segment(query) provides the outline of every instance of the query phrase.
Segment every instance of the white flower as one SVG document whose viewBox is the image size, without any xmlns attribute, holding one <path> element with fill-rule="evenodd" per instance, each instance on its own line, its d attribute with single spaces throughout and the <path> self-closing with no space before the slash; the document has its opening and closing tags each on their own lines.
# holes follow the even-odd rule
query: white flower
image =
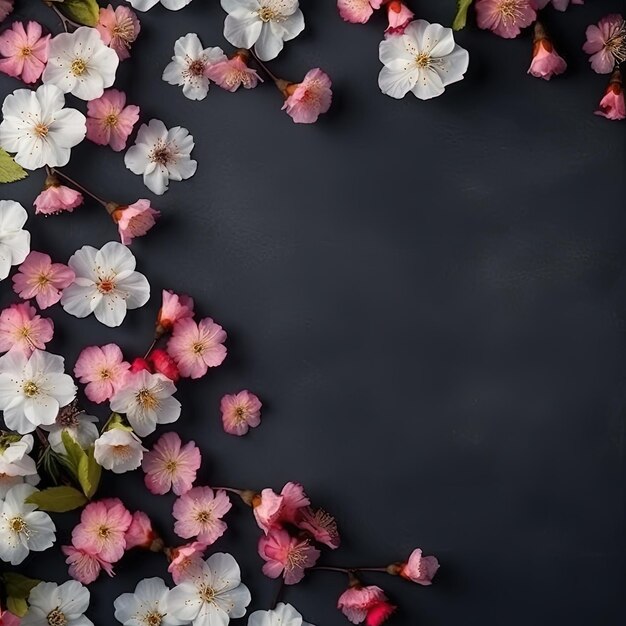
<svg viewBox="0 0 626 626">
<path fill-rule="evenodd" d="M 206 97 L 209 89 L 209 80 L 206 76 L 206 69 L 215 63 L 227 60 L 226 56 L 221 48 L 215 47 L 204 49 L 197 34 L 191 33 L 175 41 L 173 61 L 165 68 L 162 79 L 172 85 L 178 85 L 183 87 L 183 95 L 192 100 L 201 100 Z"/>
<path fill-rule="evenodd" d="M 161 578 L 154 578 L 143 579 L 137 585 L 134 592 L 120 595 L 114 602 L 115 612 L 115 618 L 125 626 L 153 626 L 157 624 L 161 626 L 175 626 L 181 623 L 170 614 L 168 602 L 169 589 Z"/>
<path fill-rule="evenodd" d="M 130 425 L 141 438 L 155 431 L 157 424 L 167 424 L 175 422 L 180 417 L 181 409 L 181 404 L 173 395 L 176 391 L 176 387 L 172 381 L 164 375 L 157 373 L 153 374 L 145 370 L 141 370 L 137 372 L 128 374 L 123 387 L 114 394 L 110 401 L 110 407 L 113 412 L 125 414 Z"/>
<path fill-rule="evenodd" d="M 0 436 L 0 475 L 7 476 L 18 476 L 23 477 L 37 474 L 37 470 L 35 462 L 29 455 L 33 447 L 33 438 L 30 434 L 20 437 L 13 435 Z"/>
<path fill-rule="evenodd" d="M 21 626 L 93 626 L 93 622 L 84 615 L 89 605 L 90 599 L 90 593 L 87 588 L 77 581 L 72 580 L 59 585 L 49 582 L 41 582 L 31 590 L 28 598 L 29 610 L 20 622 Z"/>
<path fill-rule="evenodd" d="M 6 97 L 2 107 L 3 120 L 0 124 L 0 147 L 11 153 L 15 153 L 15 161 L 26 169 L 35 170 L 46 165 L 52 167 L 63 166 L 67 164 L 70 158 L 71 149 L 82 141 L 86 134 L 86 117 L 79 111 L 65 107 L 65 98 L 62 91 L 54 85 L 42 85 L 35 91 L 20 88 Z"/>
<path fill-rule="evenodd" d="M 41 427 L 49 432 L 48 441 L 53 451 L 62 454 L 67 454 L 62 439 L 62 433 L 66 432 L 79 444 L 81 448 L 86 449 L 93 445 L 96 440 L 99 436 L 99 431 L 96 425 L 98 418 L 84 413 L 77 409 L 75 403 L 71 404 L 60 410 L 55 421 L 52 425 L 45 425 Z"/>
<path fill-rule="evenodd" d="M 226 626 L 231 618 L 239 618 L 244 616 L 251 597 L 248 588 L 241 583 L 240 569 L 236 561 L 230 554 L 216 553 L 211 556 L 188 578 L 171 590 L 168 599 L 168 603 L 173 616 L 185 623 L 191 622 L 195 626 L 204 626 L 211 624 Z"/>
<path fill-rule="evenodd" d="M 175 127 L 169 130 L 165 126 L 160 120 L 152 119 L 148 125 L 144 124 L 140 127 L 135 144 L 127 152 L 125 156 L 125 163 L 127 168 L 137 175 L 143 175 L 144 184 L 155 194 L 162 195 L 167 189 L 169 180 L 181 181 L 189 178 L 195 174 L 197 167 L 197 162 L 189 157 L 194 146 L 194 140 L 187 129 L 180 127 Z"/>
<path fill-rule="evenodd" d="M 379 57 L 384 66 L 379 75 L 379 87 L 383 93 L 397 99 L 402 98 L 410 91 L 418 98 L 422 100 L 433 98 L 442 94 L 446 85 L 462 80 L 468 67 L 469 55 L 466 50 L 455 44 L 452 29 L 436 24 L 431 24 L 424 20 L 415 20 L 408 25 L 403 34 L 391 35 L 379 44 Z"/>
<path fill-rule="evenodd" d="M 264 610 L 256 611 L 249 616 L 247 626 L 313 626 L 303 621 L 300 613 L 290 604 L 278 603 L 274 610 Z"/>
<path fill-rule="evenodd" d="M 11 488 L 6 495 L 4 501 L 0 501 L 0 559 L 13 565 L 21 564 L 31 551 L 41 552 L 51 547 L 55 540 L 55 526 L 48 514 L 37 510 L 35 505 L 25 503 L 26 498 L 39 490 L 29 484 L 20 484 Z"/>
<path fill-rule="evenodd" d="M 224 29 L 224 35 L 227 40 L 236 47 L 249 49 L 253 46 L 256 54 L 263 61 L 274 59 L 282 50 L 284 41 L 292 40 L 302 32 L 305 26 L 303 14 L 299 7 L 298 0 L 221 0 L 221 6 L 228 14 L 225 20 Z"/>
<path fill-rule="evenodd" d="M 133 433 L 123 428 L 112 428 L 101 435 L 95 442 L 94 455 L 95 461 L 105 469 L 117 474 L 121 474 L 138 468 L 141 464 L 145 450 L 137 436 Z"/>
<path fill-rule="evenodd" d="M 10 351 L 0 359 L 0 408 L 4 413 L 4 420 L 7 427 L 22 434 L 33 432 L 37 426 L 54 424 L 60 408 L 66 406 L 75 398 L 77 389 L 71 376 L 64 373 L 64 359 L 60 356 L 36 349 L 29 357 L 18 351 Z"/>
<path fill-rule="evenodd" d="M 119 326 L 125 318 L 127 310 L 142 307 L 149 299 L 150 289 L 147 279 L 143 274 L 135 271 L 136 261 L 134 256 L 127 247 L 117 242 L 108 242 L 99 250 L 90 246 L 84 246 L 73 254 L 68 263 L 76 275 L 75 281 L 63 291 L 61 303 L 66 312 L 82 319 L 93 313 L 98 321 L 110 327 Z"/>
<path fill-rule="evenodd" d="M 0 280 L 5 279 L 9 274 L 11 266 L 18 265 L 24 261 L 30 250 L 30 233 L 22 228 L 28 219 L 27 213 L 21 204 L 11 200 L 0 200 Z"/>
<path fill-rule="evenodd" d="M 179 10 L 189 4 L 192 0 L 128 0 L 132 7 L 140 11 L 147 11 L 160 2 L 166 8 L 170 10 Z"/>
<path fill-rule="evenodd" d="M 97 29 L 82 26 L 72 33 L 62 33 L 50 40 L 48 62 L 42 76 L 43 83 L 56 85 L 65 93 L 70 93 L 80 99 L 88 101 L 96 99 L 103 95 L 104 89 L 113 85 L 119 62 L 119 58 L 116 52 L 104 44 Z"/>
</svg>

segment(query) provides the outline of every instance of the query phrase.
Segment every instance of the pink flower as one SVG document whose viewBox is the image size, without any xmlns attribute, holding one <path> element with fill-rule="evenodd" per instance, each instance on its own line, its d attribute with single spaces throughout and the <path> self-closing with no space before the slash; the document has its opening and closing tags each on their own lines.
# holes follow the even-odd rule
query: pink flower
<svg viewBox="0 0 626 626">
<path fill-rule="evenodd" d="M 169 340 L 167 348 L 169 353 L 177 363 L 181 376 L 196 379 L 205 375 L 209 367 L 215 367 L 220 365 L 226 357 L 227 351 L 224 345 L 227 336 L 222 327 L 209 318 L 204 319 L 197 323 L 192 319 L 185 318 L 175 322 L 172 336 Z"/>
<path fill-rule="evenodd" d="M 226 395 L 222 397 L 220 405 L 224 430 L 230 434 L 240 436 L 245 435 L 251 427 L 253 428 L 259 425 L 261 420 L 261 410 L 262 404 L 256 395 L 246 390 L 233 395 Z"/>
<path fill-rule="evenodd" d="M 388 26 L 385 33 L 390 34 L 402 34 L 408 24 L 414 16 L 414 14 L 404 3 L 399 0 L 392 0 L 387 3 L 387 8 Z"/>
<path fill-rule="evenodd" d="M 71 212 L 83 203 L 83 197 L 80 192 L 71 188 L 61 184 L 57 177 L 53 175 L 49 175 L 46 179 L 43 191 L 37 197 L 34 202 L 37 214 L 49 215 L 59 213 L 63 211 Z"/>
<path fill-rule="evenodd" d="M 622 83 L 622 77 L 620 69 L 616 69 L 612 75 L 604 96 L 600 102 L 599 108 L 594 114 L 602 116 L 610 120 L 621 120 L 626 118 L 626 107 Z"/>
<path fill-rule="evenodd" d="M 277 578 L 282 574 L 286 585 L 296 584 L 301 581 L 304 576 L 304 570 L 314 566 L 321 553 L 310 544 L 309 540 L 291 537 L 287 531 L 279 528 L 273 528 L 267 536 L 262 536 L 259 541 L 258 550 L 259 554 L 266 562 L 263 567 L 263 573 L 270 578 Z"/>
<path fill-rule="evenodd" d="M 88 102 L 87 109 L 87 138 L 98 145 L 109 145 L 114 151 L 118 152 L 125 149 L 128 138 L 139 118 L 140 108 L 134 105 L 125 106 L 126 102 L 126 95 L 121 91 L 114 89 L 107 89 L 100 98 Z"/>
<path fill-rule="evenodd" d="M 145 484 L 151 493 L 161 495 L 173 490 L 176 495 L 182 495 L 190 491 L 196 478 L 197 471 L 201 464 L 201 453 L 193 440 L 183 445 L 178 434 L 174 432 L 169 432 L 162 435 L 150 451 L 144 454 L 142 465 L 145 474 Z"/>
<path fill-rule="evenodd" d="M 14 0 L 0 0 L 0 21 L 3 21 L 13 10 Z"/>
<path fill-rule="evenodd" d="M 127 206 L 117 206 L 111 213 L 113 220 L 117 225 L 122 245 L 129 245 L 134 238 L 145 235 L 156 223 L 156 218 L 160 217 L 160 212 L 151 207 L 149 200 L 141 199 L 132 204 Z"/>
<path fill-rule="evenodd" d="M 142 357 L 137 357 L 131 362 L 129 372 L 134 373 L 141 371 L 147 371 L 151 373 L 154 373 L 150 364 L 147 359 L 145 359 Z"/>
<path fill-rule="evenodd" d="M 337 5 L 340 15 L 344 21 L 354 23 L 366 23 L 370 18 L 374 10 L 381 7 L 383 0 L 337 0 Z"/>
<path fill-rule="evenodd" d="M 196 541 L 170 550 L 169 553 L 170 563 L 168 567 L 168 571 L 172 576 L 174 583 L 178 584 L 187 578 L 194 572 L 196 568 L 201 567 L 203 563 L 203 556 L 207 546 L 205 543 Z"/>
<path fill-rule="evenodd" d="M 162 374 L 174 382 L 177 382 L 180 378 L 180 373 L 175 362 L 169 354 L 164 349 L 154 349 L 149 356 L 149 361 L 152 366 L 153 371 Z"/>
<path fill-rule="evenodd" d="M 534 37 L 533 54 L 528 73 L 535 77 L 549 80 L 554 76 L 562 74 L 567 69 L 567 63 L 555 50 L 542 25 L 537 21 L 534 30 L 535 32 Z"/>
<path fill-rule="evenodd" d="M 551 1 L 556 10 L 561 11 L 565 11 L 570 3 L 570 0 L 534 0 L 534 5 L 537 10 L 545 8 Z M 571 0 L 571 5 L 583 5 L 584 0 Z"/>
<path fill-rule="evenodd" d="M 120 348 L 115 344 L 111 343 L 101 347 L 93 346 L 84 349 L 80 354 L 74 368 L 74 373 L 81 383 L 86 384 L 85 393 L 90 401 L 101 403 L 107 401 L 119 390 L 123 387 L 130 366 L 124 359 Z"/>
<path fill-rule="evenodd" d="M 153 527 L 150 519 L 143 511 L 138 511 L 133 514 L 131 523 L 125 535 L 126 549 L 127 550 L 137 547 L 149 550 L 155 552 L 159 552 L 163 550 L 163 541 L 156 532 Z"/>
<path fill-rule="evenodd" d="M 21 79 L 26 83 L 34 83 L 38 81 L 42 74 L 48 59 L 48 50 L 50 35 L 42 36 L 42 28 L 40 24 L 29 20 L 25 28 L 23 22 L 14 22 L 11 27 L 0 35 L 0 53 L 4 58 L 0 59 L 0 71 L 10 76 Z"/>
<path fill-rule="evenodd" d="M 406 579 L 425 586 L 432 585 L 432 580 L 439 568 L 439 563 L 436 557 L 432 556 L 423 556 L 422 549 L 415 549 L 411 554 L 407 563 L 401 564 L 400 575 Z"/>
<path fill-rule="evenodd" d="M 389 603 L 383 590 L 377 586 L 363 586 L 355 580 L 348 589 L 339 597 L 337 606 L 351 623 L 358 624 L 365 621 L 368 626 L 377 626 L 383 623 L 395 608 Z"/>
<path fill-rule="evenodd" d="M 137 38 L 141 27 L 136 15 L 130 8 L 123 6 L 114 7 L 110 5 L 106 8 L 100 8 L 100 13 L 99 20 L 96 27 L 104 43 L 114 50 L 121 61 L 129 58 L 131 46 Z"/>
<path fill-rule="evenodd" d="M 279 526 L 283 523 L 295 523 L 297 513 L 304 507 L 310 505 L 310 501 L 304 492 L 302 485 L 294 482 L 288 482 L 283 488 L 280 495 L 276 494 L 272 489 L 264 489 L 259 496 L 256 497 L 253 503 L 253 512 L 258 525 L 267 534 L 275 527 Z"/>
<path fill-rule="evenodd" d="M 83 584 L 87 585 L 95 581 L 103 569 L 111 578 L 114 574 L 112 564 L 93 554 L 85 550 L 77 548 L 73 546 L 61 546 L 62 551 L 67 557 L 66 562 L 69 566 L 69 575 Z"/>
<path fill-rule="evenodd" d="M 3 610 L 0 605 L 0 626 L 20 626 L 21 620 L 22 619 L 7 610 Z M 1 4 L 2 0 L 0 0 L 0 11 L 3 4 Z"/>
<path fill-rule="evenodd" d="M 582 49 L 591 56 L 589 60 L 593 70 L 601 74 L 607 74 L 612 72 L 616 64 L 626 60 L 626 25 L 623 17 L 618 14 L 611 14 L 602 18 L 597 25 L 589 25 L 586 30 L 586 41 Z"/>
<path fill-rule="evenodd" d="M 286 99 L 282 109 L 286 111 L 296 123 L 312 123 L 316 122 L 320 114 L 326 113 L 330 107 L 332 99 L 331 81 L 328 75 L 319 68 L 308 71 L 301 83 L 287 85 L 283 91 Z"/>
<path fill-rule="evenodd" d="M 23 263 L 19 266 L 18 271 L 12 278 L 14 291 L 23 299 L 35 298 L 40 309 L 48 308 L 59 301 L 62 294 L 62 290 L 68 286 L 74 281 L 75 275 L 72 269 L 61 263 L 52 263 L 49 255 L 35 251 L 31 251 Z"/>
<path fill-rule="evenodd" d="M 230 509 L 232 505 L 224 490 L 215 492 L 209 487 L 194 487 L 175 501 L 173 509 L 173 516 L 177 520 L 174 527 L 175 533 L 182 538 L 197 537 L 197 540 L 208 545 L 212 544 L 226 531 L 227 525 L 221 519 Z"/>
<path fill-rule="evenodd" d="M 536 14 L 532 0 L 476 0 L 475 4 L 478 26 L 483 29 L 488 29 L 503 38 L 516 38 L 520 33 L 522 28 L 529 26 L 536 18 Z"/>
<path fill-rule="evenodd" d="M 340 544 L 340 538 L 335 518 L 321 509 L 315 510 L 308 506 L 299 509 L 296 521 L 296 526 L 310 535 L 316 541 L 332 549 L 338 548 Z"/>
<path fill-rule="evenodd" d="M 163 290 L 162 295 L 162 305 L 159 311 L 157 319 L 157 334 L 161 335 L 167 332 L 171 332 L 176 322 L 183 319 L 192 318 L 194 314 L 194 306 L 193 299 L 186 295 L 179 295 L 170 290 Z"/>
<path fill-rule="evenodd" d="M 36 314 L 36 309 L 27 302 L 12 305 L 0 312 L 0 352 L 20 351 L 28 357 L 35 349 L 44 350 L 45 346 L 53 337 L 54 329 L 53 321 Z"/>
<path fill-rule="evenodd" d="M 247 89 L 251 89 L 256 87 L 259 81 L 263 82 L 256 71 L 247 65 L 248 52 L 243 50 L 236 52 L 232 58 L 208 66 L 204 74 L 219 86 L 227 91 L 234 92 L 240 87 Z"/>
<path fill-rule="evenodd" d="M 83 510 L 80 523 L 72 530 L 72 542 L 75 548 L 81 549 L 109 563 L 115 563 L 123 556 L 126 546 L 125 536 L 132 522 L 132 515 L 117 498 L 111 498 L 89 503 Z"/>
</svg>

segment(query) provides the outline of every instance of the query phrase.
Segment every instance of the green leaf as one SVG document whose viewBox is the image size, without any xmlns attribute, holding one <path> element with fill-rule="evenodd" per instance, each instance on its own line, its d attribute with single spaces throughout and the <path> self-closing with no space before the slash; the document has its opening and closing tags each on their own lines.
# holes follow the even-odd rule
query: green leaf
<svg viewBox="0 0 626 626">
<path fill-rule="evenodd" d="M 67 461 L 68 468 L 72 473 L 75 479 L 79 481 L 79 467 L 82 459 L 86 458 L 86 453 L 65 429 L 62 433 L 62 441 L 66 451 L 65 458 Z"/>
<path fill-rule="evenodd" d="M 457 10 L 452 26 L 453 29 L 457 31 L 463 29 L 466 25 L 468 9 L 472 4 L 474 0 L 457 0 Z"/>
<path fill-rule="evenodd" d="M 84 493 L 87 498 L 92 498 L 96 492 L 100 481 L 101 473 L 101 468 L 94 458 L 94 448 L 92 445 L 87 451 L 85 455 L 80 461 L 78 469 L 78 478 Z"/>
<path fill-rule="evenodd" d="M 14 615 L 21 618 L 25 616 L 28 610 L 28 605 L 25 599 L 21 598 L 16 598 L 12 596 L 7 596 L 7 607 L 8 611 Z"/>
<path fill-rule="evenodd" d="M 21 180 L 27 176 L 27 172 L 19 165 L 14 160 L 6 151 L 0 148 L 0 183 L 9 183 Z"/>
<path fill-rule="evenodd" d="M 26 601 L 32 589 L 42 581 L 31 579 L 20 574 L 12 572 L 4 572 L 3 577 L 6 589 L 7 601 L 7 607 L 10 612 L 20 617 L 24 616 L 28 609 Z"/>
<path fill-rule="evenodd" d="M 67 18 L 79 24 L 93 27 L 98 23 L 100 6 L 96 0 L 65 0 L 57 6 Z"/>
<path fill-rule="evenodd" d="M 65 486 L 53 487 L 34 493 L 26 499 L 27 503 L 34 504 L 44 511 L 51 512 L 62 513 L 74 510 L 86 504 L 87 498 L 79 491 L 73 487 Z"/>
</svg>

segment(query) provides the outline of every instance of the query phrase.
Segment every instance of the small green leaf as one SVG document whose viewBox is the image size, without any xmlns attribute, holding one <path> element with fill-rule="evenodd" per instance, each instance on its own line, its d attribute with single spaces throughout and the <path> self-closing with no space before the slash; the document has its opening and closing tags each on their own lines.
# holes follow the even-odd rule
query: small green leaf
<svg viewBox="0 0 626 626">
<path fill-rule="evenodd" d="M 49 512 L 62 513 L 74 510 L 86 504 L 87 498 L 79 491 L 73 487 L 65 486 L 53 487 L 34 493 L 26 499 L 27 503 L 34 504 L 38 506 L 41 510 Z"/>
<path fill-rule="evenodd" d="M 27 176 L 27 172 L 19 165 L 14 160 L 6 151 L 0 148 L 0 183 L 9 183 L 21 180 Z"/>
<path fill-rule="evenodd" d="M 98 23 L 100 6 L 96 0 L 66 0 L 58 4 L 59 8 L 67 18 L 79 24 L 93 27 Z"/>
<path fill-rule="evenodd" d="M 79 467 L 82 459 L 86 458 L 86 453 L 65 429 L 62 433 L 62 441 L 66 451 L 65 458 L 67 461 L 68 468 L 72 473 L 75 479 L 79 481 Z"/>
<path fill-rule="evenodd" d="M 12 596 L 7 596 L 7 608 L 9 612 L 16 616 L 21 618 L 25 616 L 28 610 L 28 605 L 25 599 L 21 598 L 16 598 Z"/>
<path fill-rule="evenodd" d="M 3 575 L 6 591 L 7 598 L 7 607 L 10 612 L 22 618 L 28 609 L 26 601 L 32 589 L 42 581 L 29 578 L 20 574 L 12 572 L 5 572 Z"/>
<path fill-rule="evenodd" d="M 463 29 L 466 25 L 468 9 L 472 4 L 474 0 L 457 0 L 457 10 L 452 26 L 453 29 L 457 31 Z"/>
<path fill-rule="evenodd" d="M 81 460 L 78 469 L 78 478 L 84 493 L 87 498 L 92 498 L 96 492 L 100 481 L 101 473 L 101 468 L 94 458 L 94 448 L 92 445 L 86 452 L 85 456 Z"/>
</svg>

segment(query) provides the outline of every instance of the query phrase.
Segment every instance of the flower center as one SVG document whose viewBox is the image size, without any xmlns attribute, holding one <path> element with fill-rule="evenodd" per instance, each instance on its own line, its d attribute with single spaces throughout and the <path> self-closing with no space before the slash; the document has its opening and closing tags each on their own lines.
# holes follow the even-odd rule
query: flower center
<svg viewBox="0 0 626 626">
<path fill-rule="evenodd" d="M 498 8 L 501 18 L 505 24 L 510 23 L 515 23 L 522 15 L 522 11 L 520 5 L 520 0 L 502 0 Z"/>
<path fill-rule="evenodd" d="M 432 62 L 431 57 L 428 53 L 424 52 L 419 52 L 415 58 L 415 62 L 418 68 L 426 69 L 430 66 Z"/>
<path fill-rule="evenodd" d="M 77 404 L 75 400 L 71 404 L 60 409 L 56 419 L 56 424 L 64 428 L 75 427 L 79 425 L 78 415 L 82 412 L 77 409 Z"/>
<path fill-rule="evenodd" d="M 143 388 L 136 395 L 136 399 L 139 405 L 144 409 L 153 410 L 157 408 L 159 404 L 159 402 L 150 389 Z"/>
<path fill-rule="evenodd" d="M 103 525 L 98 528 L 98 536 L 102 539 L 106 539 L 110 536 L 111 532 L 109 527 Z"/>
<path fill-rule="evenodd" d="M 39 387 L 35 382 L 31 381 L 27 381 L 23 386 L 23 393 L 28 397 L 32 397 L 36 396 L 39 392 Z"/>
<path fill-rule="evenodd" d="M 206 510 L 200 510 L 196 515 L 196 521 L 203 525 L 207 524 L 212 521 L 212 515 L 210 511 Z"/>
<path fill-rule="evenodd" d="M 191 76 L 198 77 L 203 75 L 205 70 L 206 65 L 204 61 L 198 59 L 190 62 L 188 66 L 187 71 Z"/>
<path fill-rule="evenodd" d="M 87 64 L 84 60 L 80 58 L 76 58 L 76 59 L 72 61 L 70 68 L 73 75 L 77 77 L 82 75 L 86 72 L 87 68 Z"/>
<path fill-rule="evenodd" d="M 17 534 L 21 534 L 22 533 L 27 534 L 28 527 L 25 521 L 22 517 L 13 517 L 9 522 L 9 526 L 12 531 Z"/>
<path fill-rule="evenodd" d="M 43 287 L 47 285 L 50 281 L 50 280 L 47 274 L 43 273 L 39 274 L 37 278 L 37 282 L 38 286 Z"/>
<path fill-rule="evenodd" d="M 235 410 L 235 416 L 237 423 L 242 423 L 246 421 L 247 417 L 247 413 L 244 407 L 240 406 L 238 406 Z"/>
<path fill-rule="evenodd" d="M 172 155 L 168 147 L 160 142 L 155 146 L 149 157 L 151 161 L 159 164 L 165 166 L 172 160 Z"/>
<path fill-rule="evenodd" d="M 177 461 L 172 459 L 167 462 L 165 466 L 166 471 L 171 474 L 175 473 L 178 468 L 178 463 Z"/>
<path fill-rule="evenodd" d="M 283 19 L 280 13 L 279 13 L 272 8 L 267 6 L 262 6 L 258 11 L 258 16 L 261 21 L 265 23 L 272 21 L 280 21 Z"/>
<path fill-rule="evenodd" d="M 193 353 L 197 355 L 199 355 L 203 353 L 204 349 L 204 344 L 201 342 L 197 342 L 193 344 L 192 349 Z"/>
<path fill-rule="evenodd" d="M 155 611 L 154 611 L 145 615 L 143 619 L 144 624 L 148 626 L 161 626 L 162 622 L 163 615 Z"/>
<path fill-rule="evenodd" d="M 199 589 L 199 594 L 201 599 L 205 602 L 210 603 L 214 601 L 215 595 L 215 590 L 211 587 L 205 584 L 203 584 Z"/>
<path fill-rule="evenodd" d="M 623 22 L 605 43 L 607 49 L 614 57 L 618 62 L 622 62 L 626 60 L 626 22 Z"/>
<path fill-rule="evenodd" d="M 39 124 L 36 124 L 33 130 L 34 130 L 34 134 L 40 138 L 44 138 L 48 136 L 49 130 L 48 126 L 42 123 L 37 123 Z"/>
<path fill-rule="evenodd" d="M 309 542 L 305 542 L 293 548 L 288 550 L 286 561 L 286 569 L 291 570 L 303 567 L 307 560 L 305 550 Z"/>
<path fill-rule="evenodd" d="M 20 52 L 20 56 L 24 58 L 29 57 L 32 53 L 32 49 L 28 46 L 24 46 L 26 47 L 21 48 Z"/>
<path fill-rule="evenodd" d="M 51 626 L 67 626 L 68 621 L 64 613 L 57 607 L 50 612 L 47 616 L 47 623 Z"/>
<path fill-rule="evenodd" d="M 102 279 L 97 283 L 97 288 L 100 293 L 104 294 L 108 294 L 115 290 L 115 284 L 114 280 L 110 278 Z"/>
<path fill-rule="evenodd" d="M 107 380 L 111 378 L 111 373 L 108 369 L 104 368 L 100 371 L 100 378 L 103 380 Z"/>
<path fill-rule="evenodd" d="M 116 23 L 112 31 L 113 36 L 119 38 L 126 44 L 134 40 L 134 28 L 132 20 L 125 18 Z"/>
<path fill-rule="evenodd" d="M 104 120 L 104 125 L 111 128 L 117 126 L 118 122 L 118 117 L 115 113 L 110 113 Z"/>
</svg>

